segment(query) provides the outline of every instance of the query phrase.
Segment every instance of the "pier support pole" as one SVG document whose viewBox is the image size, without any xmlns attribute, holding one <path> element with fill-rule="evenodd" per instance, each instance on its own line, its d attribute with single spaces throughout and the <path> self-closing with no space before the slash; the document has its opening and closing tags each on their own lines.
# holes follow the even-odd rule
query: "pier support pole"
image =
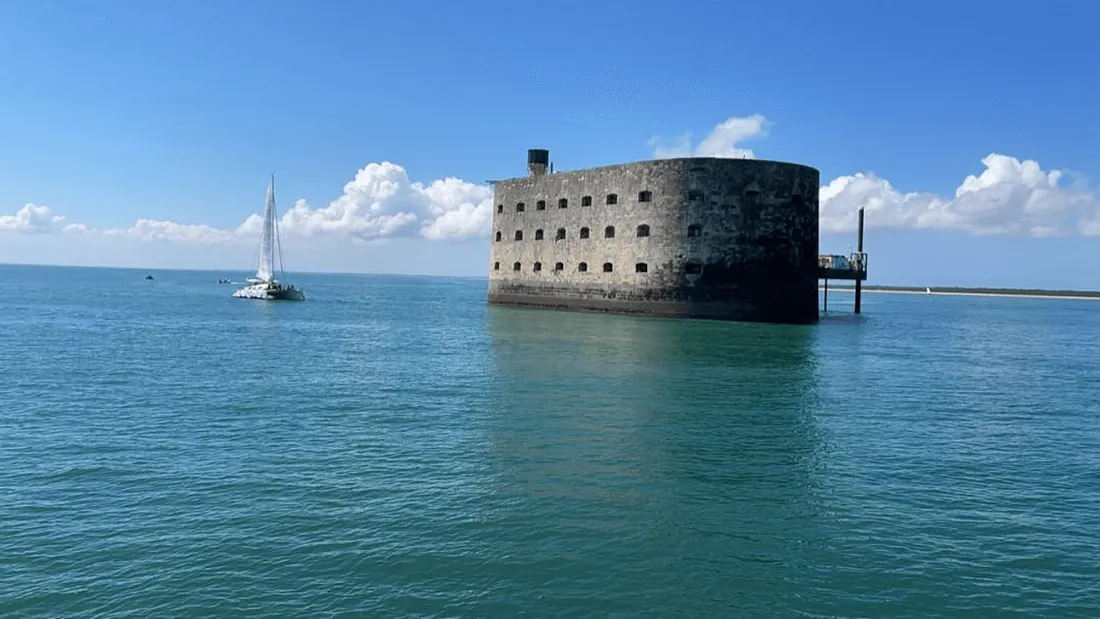
<svg viewBox="0 0 1100 619">
<path fill-rule="evenodd" d="M 827 311 L 828 305 L 828 281 L 827 277 L 824 281 L 824 311 Z"/>
<path fill-rule="evenodd" d="M 864 207 L 859 208 L 857 247 L 857 251 L 862 262 L 864 227 Z M 861 311 L 861 289 L 862 279 L 857 275 L 855 283 L 854 313 L 858 315 Z M 864 269 L 861 263 L 859 266 L 860 270 Z"/>
</svg>

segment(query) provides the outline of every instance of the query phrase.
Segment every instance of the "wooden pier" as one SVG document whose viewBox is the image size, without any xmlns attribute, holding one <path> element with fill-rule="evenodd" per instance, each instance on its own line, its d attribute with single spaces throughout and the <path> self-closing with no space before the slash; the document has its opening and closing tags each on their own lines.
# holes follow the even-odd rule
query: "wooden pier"
<svg viewBox="0 0 1100 619">
<path fill-rule="evenodd" d="M 863 250 L 864 224 L 864 208 L 860 207 L 858 214 L 857 251 L 847 256 L 835 254 L 824 254 L 819 256 L 819 280 L 824 280 L 824 311 L 828 310 L 828 283 L 830 279 L 850 281 L 855 281 L 854 314 L 861 314 L 861 302 L 862 282 L 867 279 L 867 255 Z"/>
</svg>

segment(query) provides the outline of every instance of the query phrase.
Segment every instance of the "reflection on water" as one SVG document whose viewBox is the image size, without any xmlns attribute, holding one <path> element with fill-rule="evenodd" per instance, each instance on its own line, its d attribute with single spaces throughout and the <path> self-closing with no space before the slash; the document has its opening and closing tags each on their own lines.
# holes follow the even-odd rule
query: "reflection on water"
<svg viewBox="0 0 1100 619">
<path fill-rule="evenodd" d="M 682 580 L 696 583 L 698 595 L 737 598 L 737 604 L 747 604 L 793 563 L 808 563 L 804 555 L 824 552 L 825 544 L 817 520 L 824 508 L 815 496 L 815 474 L 825 443 L 813 420 L 816 394 L 813 327 L 654 319 L 493 307 L 487 316 L 495 375 L 490 390 L 490 442 L 503 493 L 511 494 L 515 521 L 568 523 L 568 530 L 531 530 L 532 539 L 597 547 L 627 563 L 642 561 L 637 588 L 660 588 L 659 575 L 670 569 L 695 574 Z M 724 582 L 710 566 L 725 563 L 721 572 L 742 574 L 743 583 Z M 572 555 L 570 569 L 585 571 L 589 559 Z"/>
</svg>

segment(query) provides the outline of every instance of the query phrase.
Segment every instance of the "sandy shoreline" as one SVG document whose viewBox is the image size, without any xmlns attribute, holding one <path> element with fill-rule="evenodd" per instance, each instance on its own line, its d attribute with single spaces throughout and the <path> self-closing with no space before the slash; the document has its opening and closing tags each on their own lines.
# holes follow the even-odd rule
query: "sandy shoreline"
<svg viewBox="0 0 1100 619">
<path fill-rule="evenodd" d="M 1021 293 L 968 292 L 962 291 L 931 291 L 930 296 L 979 296 L 1011 298 L 1056 299 L 1067 299 L 1100 301 L 1100 296 L 1047 294 Z M 878 293 L 924 295 L 928 296 L 929 292 L 910 290 L 893 290 L 871 289 L 863 288 L 862 293 Z M 854 289 L 846 287 L 841 288 L 830 287 L 829 294 L 837 292 L 854 293 Z M 819 286 L 819 292 L 824 290 L 824 286 Z"/>
</svg>

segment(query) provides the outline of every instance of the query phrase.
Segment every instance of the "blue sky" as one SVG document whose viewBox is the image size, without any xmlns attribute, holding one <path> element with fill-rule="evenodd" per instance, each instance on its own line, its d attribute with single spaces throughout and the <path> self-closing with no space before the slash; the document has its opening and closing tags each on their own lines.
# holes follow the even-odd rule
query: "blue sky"
<svg viewBox="0 0 1100 619">
<path fill-rule="evenodd" d="M 248 269 L 257 243 L 247 218 L 261 210 L 267 176 L 275 171 L 280 210 L 298 209 L 284 223 L 288 269 L 484 274 L 488 253 L 486 179 L 523 175 L 527 147 L 547 147 L 560 170 L 653 157 L 653 136 L 674 147 L 690 132 L 690 149 L 729 118 L 764 117 L 763 129 L 731 145 L 759 157 L 807 163 L 821 170 L 822 184 L 864 173 L 823 205 L 822 251 L 847 252 L 855 241 L 845 222 L 858 203 L 869 203 L 867 243 L 874 283 L 1100 288 L 1100 206 L 1095 187 L 1099 175 L 1100 44 L 1092 32 L 1100 4 L 1061 1 L 1046 8 L 1002 2 L 690 2 L 516 3 L 277 1 L 165 3 L 19 0 L 0 5 L 0 261 Z M 967 175 L 981 176 L 991 153 L 1000 156 L 974 192 L 953 199 Z M 1055 185 L 1043 174 L 1064 171 Z"/>
</svg>

